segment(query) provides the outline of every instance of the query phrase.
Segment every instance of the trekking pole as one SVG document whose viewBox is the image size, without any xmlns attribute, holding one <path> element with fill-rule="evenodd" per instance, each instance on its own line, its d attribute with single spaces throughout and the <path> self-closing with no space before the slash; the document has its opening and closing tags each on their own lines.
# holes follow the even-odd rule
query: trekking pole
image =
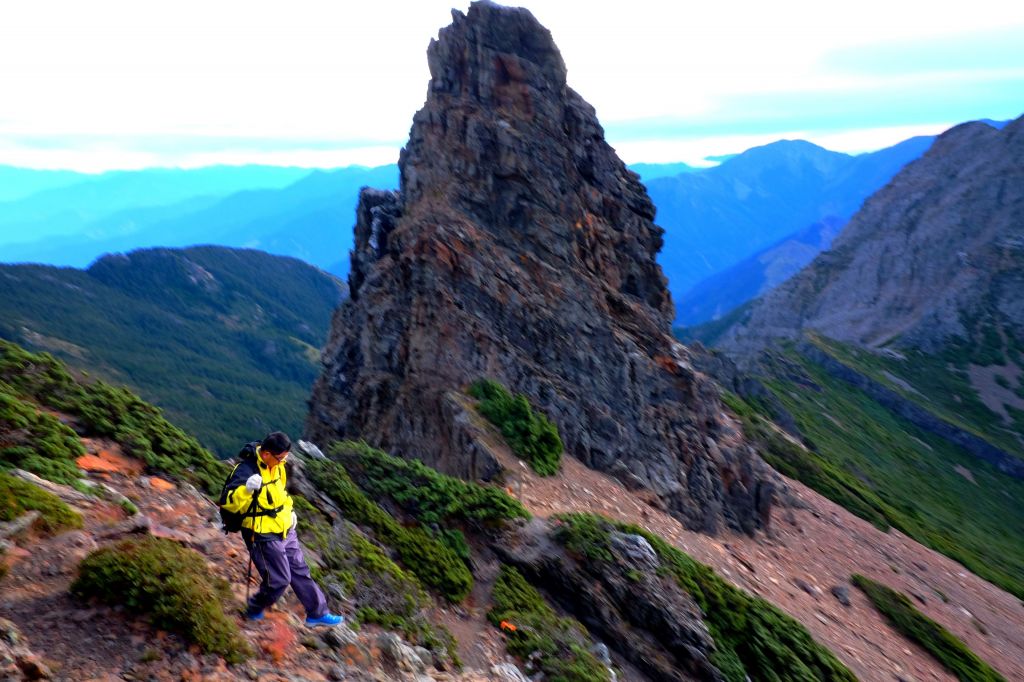
<svg viewBox="0 0 1024 682">
<path fill-rule="evenodd" d="M 251 528 L 252 536 L 251 542 L 254 550 L 256 541 L 255 520 L 259 509 L 258 500 L 259 490 L 257 490 L 250 505 L 249 509 L 246 513 L 252 520 Z M 248 609 L 251 587 L 251 572 L 253 564 L 253 551 L 249 551 L 249 558 L 246 579 L 246 604 Z"/>
</svg>

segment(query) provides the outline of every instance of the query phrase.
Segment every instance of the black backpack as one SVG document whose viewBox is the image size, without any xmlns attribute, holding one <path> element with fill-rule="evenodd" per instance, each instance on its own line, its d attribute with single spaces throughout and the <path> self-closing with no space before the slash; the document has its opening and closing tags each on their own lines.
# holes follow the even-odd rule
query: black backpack
<svg viewBox="0 0 1024 682">
<path fill-rule="evenodd" d="M 259 442 L 253 442 L 245 445 L 238 455 L 240 462 L 233 469 L 231 473 L 225 481 L 218 502 L 223 532 L 228 533 L 240 532 L 242 528 L 242 521 L 250 512 L 243 513 L 226 510 L 223 505 L 227 503 L 227 494 L 244 483 L 252 474 L 257 472 L 256 453 Z"/>
</svg>

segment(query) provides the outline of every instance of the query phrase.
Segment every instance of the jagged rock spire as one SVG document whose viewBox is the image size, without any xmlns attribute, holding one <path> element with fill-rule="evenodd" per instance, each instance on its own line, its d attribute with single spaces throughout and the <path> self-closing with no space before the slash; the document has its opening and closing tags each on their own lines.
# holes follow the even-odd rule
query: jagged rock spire
<svg viewBox="0 0 1024 682">
<path fill-rule="evenodd" d="M 307 429 L 317 440 L 356 436 L 401 455 L 418 457 L 449 472 L 474 476 L 492 474 L 495 463 L 471 428 L 463 390 L 471 381 L 488 375 L 525 394 L 556 421 L 570 455 L 656 493 L 666 506 L 693 527 L 715 529 L 723 522 L 750 530 L 765 520 L 771 496 L 770 472 L 723 418 L 715 387 L 689 366 L 685 349 L 670 336 L 672 306 L 666 281 L 655 259 L 663 241 L 647 191 L 607 144 L 593 108 L 566 84 L 566 68 L 550 35 L 529 12 L 478 1 L 464 15 L 458 11 L 427 50 L 432 76 L 425 105 L 416 115 L 400 163 L 400 193 L 364 190 L 358 209 L 350 281 L 351 297 L 336 317 L 324 357 L 326 369 L 314 389 Z"/>
</svg>

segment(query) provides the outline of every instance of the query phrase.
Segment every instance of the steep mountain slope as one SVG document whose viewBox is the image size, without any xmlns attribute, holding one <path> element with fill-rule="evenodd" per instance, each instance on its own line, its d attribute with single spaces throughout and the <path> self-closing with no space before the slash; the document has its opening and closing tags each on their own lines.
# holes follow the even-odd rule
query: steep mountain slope
<svg viewBox="0 0 1024 682">
<path fill-rule="evenodd" d="M 657 222 L 666 229 L 665 246 L 658 259 L 678 296 L 702 280 L 737 263 L 793 233 L 826 218 L 845 222 L 869 195 L 887 182 L 905 163 L 921 155 L 931 143 L 932 137 L 911 138 L 893 147 L 868 154 L 853 156 L 832 152 L 802 140 L 785 140 L 748 150 L 711 169 L 648 181 L 648 191 L 658 210 Z"/>
<path fill-rule="evenodd" d="M 718 319 L 744 303 L 760 296 L 794 275 L 829 246 L 842 229 L 845 223 L 838 218 L 828 217 L 790 235 L 737 264 L 702 281 L 676 298 L 677 304 L 677 324 L 687 327 Z"/>
<path fill-rule="evenodd" d="M 302 262 L 257 252 L 208 247 L 180 250 L 152 250 L 102 258 L 85 271 L 44 266 L 0 266 L 0 337 L 52 352 L 76 366 L 119 384 L 127 384 L 158 405 L 224 457 L 236 453 L 239 445 L 261 432 L 276 428 L 297 430 L 303 415 L 303 404 L 316 373 L 318 350 L 324 341 L 331 313 L 342 297 L 342 283 Z"/>
<path fill-rule="evenodd" d="M 176 204 L 142 208 L 135 206 L 127 210 L 106 214 L 78 228 L 77 233 L 60 238 L 7 246 L 2 257 L 9 262 L 27 261 L 82 267 L 104 253 L 123 252 L 146 247 L 179 247 L 202 244 L 260 249 L 275 254 L 295 257 L 324 269 L 333 265 L 351 247 L 349 225 L 359 188 L 366 185 L 393 187 L 397 182 L 397 170 L 393 165 L 376 168 L 353 167 L 331 171 L 307 172 L 300 180 L 283 187 L 245 190 L 224 196 L 194 196 Z"/>
<path fill-rule="evenodd" d="M 689 367 L 686 350 L 670 338 L 671 299 L 656 259 L 662 231 L 652 223 L 654 209 L 642 186 L 608 147 L 592 108 L 566 85 L 566 68 L 549 34 L 526 10 L 509 10 L 481 1 L 443 30 L 428 52 L 431 79 L 426 105 L 416 116 L 400 161 L 401 193 L 363 191 L 357 211 L 356 243 L 349 280 L 351 295 L 335 319 L 324 355 L 326 365 L 311 400 L 307 431 L 322 443 L 341 437 L 358 438 L 460 475 L 493 477 L 497 467 L 469 437 L 462 393 L 478 378 L 492 377 L 527 397 L 556 423 L 567 453 L 598 469 L 607 470 L 655 492 L 665 506 L 691 526 L 713 531 L 728 525 L 750 531 L 768 523 L 774 488 L 772 475 L 722 414 L 715 387 Z"/>
<path fill-rule="evenodd" d="M 305 552 L 334 609 L 360 626 L 357 632 L 345 626 L 318 631 L 301 628 L 301 608 L 289 594 L 256 622 L 241 621 L 240 611 L 245 590 L 239 539 L 218 531 L 215 510 L 204 493 L 214 492 L 228 468 L 132 394 L 98 383 L 77 382 L 58 361 L 0 342 L 0 523 L 0 566 L 4 592 L 0 622 L 0 673 L 13 679 L 132 677 L 221 681 L 247 679 L 472 681 L 526 679 L 501 651 L 516 655 L 528 675 L 593 681 L 710 679 L 734 682 L 774 675 L 794 680 L 854 680 L 848 669 L 795 622 L 765 602 L 733 587 L 648 530 L 588 515 L 554 519 L 536 518 L 502 489 L 445 477 L 419 463 L 396 459 L 359 443 L 335 443 L 327 457 L 311 444 L 298 442 L 288 467 Z M 575 588 L 546 596 L 527 583 L 512 563 L 529 572 L 530 548 L 544 545 L 548 579 L 573 581 Z M 551 604 L 571 603 L 586 593 L 603 607 L 588 616 L 588 628 Z M 587 542 L 611 545 L 580 548 L 579 528 L 620 525 L 622 529 L 591 533 Z M 600 561 L 584 561 L 581 551 L 600 550 Z M 473 608 L 456 608 L 471 592 Z M 608 637 L 610 647 L 596 642 L 594 636 Z M 636 550 L 650 553 L 638 564 Z"/>
<path fill-rule="evenodd" d="M 719 339 L 719 346 L 740 357 L 749 357 L 773 338 L 797 338 L 804 329 L 814 328 L 828 337 L 870 346 L 895 345 L 935 351 L 955 341 L 980 347 L 986 335 L 997 334 L 1000 350 L 1018 348 L 1024 338 L 1024 240 L 1024 117 L 998 131 L 982 123 L 963 124 L 941 135 L 926 155 L 910 165 L 868 201 L 834 243 L 831 250 L 817 258 L 805 270 L 763 298 Z"/>
</svg>

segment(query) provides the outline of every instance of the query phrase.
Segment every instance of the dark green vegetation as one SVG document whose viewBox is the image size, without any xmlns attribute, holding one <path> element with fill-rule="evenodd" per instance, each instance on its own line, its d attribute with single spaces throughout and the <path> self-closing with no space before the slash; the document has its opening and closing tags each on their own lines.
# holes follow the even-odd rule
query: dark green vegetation
<svg viewBox="0 0 1024 682">
<path fill-rule="evenodd" d="M 1024 369 L 1024 341 L 1016 338 L 1011 328 L 1005 325 L 983 324 L 975 319 L 971 340 L 957 340 L 935 356 L 915 349 L 901 350 L 899 355 L 882 355 L 818 336 L 811 336 L 810 341 L 831 356 L 900 394 L 905 399 L 916 404 L 955 426 L 972 433 L 1008 452 L 1024 458 L 1024 423 L 1008 423 L 985 405 L 972 385 L 968 374 L 972 365 L 980 367 L 1006 366 L 1011 362 Z M 1024 391 L 1024 377 L 1018 377 L 1016 387 L 1003 377 L 996 377 L 1008 391 Z"/>
<path fill-rule="evenodd" d="M 20 468 L 52 481 L 81 488 L 79 481 L 79 472 L 74 459 L 86 453 L 76 433 L 52 415 L 41 411 L 37 405 L 19 397 L 15 388 L 0 379 L 0 469 L 11 468 Z M 4 346 L 0 345 L 0 354 L 5 353 Z"/>
<path fill-rule="evenodd" d="M 124 605 L 132 613 L 146 615 L 154 626 L 179 633 L 198 645 L 206 652 L 222 655 L 228 662 L 239 662 L 250 652 L 234 620 L 225 614 L 224 608 L 232 603 L 232 596 L 227 583 L 209 573 L 202 556 L 171 541 L 153 537 L 140 539 L 131 539 L 95 551 L 81 562 L 78 575 L 71 587 L 72 594 L 85 599 L 94 598 L 106 603 Z"/>
<path fill-rule="evenodd" d="M 28 511 L 35 510 L 40 512 L 40 516 L 35 525 L 36 529 L 47 534 L 54 534 L 65 529 L 82 527 L 82 518 L 60 499 L 47 491 L 11 475 L 0 471 L 0 522 L 12 521 Z"/>
<path fill-rule="evenodd" d="M 33 349 L 52 352 L 74 367 L 86 370 L 111 383 L 130 387 L 145 399 L 166 410 L 169 417 L 222 457 L 234 455 L 241 444 L 275 429 L 299 433 L 305 414 L 305 402 L 319 368 L 319 349 L 327 335 L 330 317 L 341 298 L 342 286 L 336 279 L 296 260 L 248 250 L 203 247 L 180 250 L 151 250 L 102 258 L 85 271 L 32 265 L 0 266 L 0 337 Z"/>
<path fill-rule="evenodd" d="M 303 542 L 316 553 L 317 559 L 311 559 L 311 568 L 314 576 L 320 583 L 335 582 L 360 605 L 356 621 L 374 623 L 399 632 L 409 641 L 448 657 L 457 665 L 458 661 L 454 639 L 447 629 L 434 623 L 431 614 L 433 603 L 417 577 L 394 563 L 380 547 L 364 537 L 350 524 L 343 522 L 340 527 L 332 528 L 330 521 L 304 498 L 297 495 L 293 497 L 299 521 L 298 532 Z"/>
<path fill-rule="evenodd" d="M 480 401 L 477 409 L 500 430 L 509 446 L 518 456 L 527 461 L 538 474 L 548 476 L 558 472 L 563 446 L 556 426 L 544 415 L 532 409 L 526 396 L 519 394 L 513 395 L 503 386 L 494 380 L 482 379 L 471 385 L 469 394 Z"/>
<path fill-rule="evenodd" d="M 505 629 L 507 649 L 511 654 L 525 658 L 536 652 L 541 652 L 538 664 L 546 679 L 555 682 L 602 682 L 610 679 L 609 671 L 588 651 L 593 644 L 583 626 L 573 619 L 558 616 L 536 589 L 531 586 L 515 568 L 503 565 L 493 589 L 493 607 L 488 613 L 488 619 L 498 627 L 503 622 L 513 625 L 514 630 Z"/>
<path fill-rule="evenodd" d="M 741 419 L 745 436 L 757 445 L 759 453 L 771 466 L 784 475 L 798 480 L 882 530 L 889 529 L 888 514 L 896 512 L 890 508 L 858 478 L 832 464 L 824 457 L 796 442 L 775 426 L 763 414 L 768 410 L 760 405 L 755 409 L 752 405 L 757 404 L 755 400 L 746 401 L 735 394 L 725 393 L 722 397 L 724 402 Z"/>
<path fill-rule="evenodd" d="M 924 544 L 962 563 L 971 571 L 1019 597 L 1024 596 L 1024 509 L 1018 502 L 1024 498 L 1024 481 L 1012 478 L 947 441 L 921 429 L 894 414 L 846 382 L 833 378 L 818 366 L 791 350 L 774 356 L 771 364 L 773 377 L 764 381 L 794 418 L 810 452 L 806 453 L 789 443 L 761 439 L 764 454 L 771 463 L 881 528 L 888 524 Z M 756 416 L 747 415 L 748 428 L 759 429 Z"/>
<path fill-rule="evenodd" d="M 357 486 L 341 464 L 331 461 L 310 460 L 307 464 L 308 473 L 315 484 L 338 504 L 346 519 L 371 530 L 378 541 L 394 549 L 400 562 L 425 585 L 437 590 L 451 602 L 460 602 L 472 589 L 473 579 L 463 560 L 454 551 L 419 526 L 405 527 L 386 511 L 373 501 Z"/>
<path fill-rule="evenodd" d="M 84 435 L 110 438 L 121 444 L 126 453 L 145 462 L 149 470 L 194 483 L 209 492 L 218 491 L 227 473 L 226 466 L 215 459 L 192 438 L 166 420 L 160 410 L 146 403 L 126 389 L 116 388 L 99 381 L 89 383 L 76 381 L 60 361 L 47 354 L 34 354 L 0 339 L 0 417 L 0 458 L 0 466 L 20 466 L 31 470 L 43 477 L 66 483 L 75 480 L 74 458 L 82 454 L 81 444 L 72 442 L 73 432 L 48 415 L 33 414 L 33 410 L 50 409 L 69 415 Z"/>
<path fill-rule="evenodd" d="M 444 475 L 418 461 L 395 457 L 360 442 L 339 442 L 331 448 L 331 457 L 342 464 L 360 488 L 375 500 L 390 499 L 423 525 L 469 522 L 492 526 L 513 518 L 529 518 L 529 513 L 520 502 L 497 487 L 481 485 Z"/>
<path fill-rule="evenodd" d="M 959 679 L 965 682 L 1005 682 L 1005 678 L 978 657 L 960 640 L 934 621 L 918 611 L 906 596 L 880 583 L 860 575 L 853 575 L 852 582 L 865 593 L 878 610 L 889 620 L 894 627 L 927 650 Z"/>
<path fill-rule="evenodd" d="M 855 680 L 854 675 L 825 648 L 815 642 L 803 626 L 764 600 L 747 594 L 721 580 L 710 567 L 701 564 L 655 535 L 639 527 L 588 514 L 570 514 L 558 516 L 562 523 L 556 536 L 567 548 L 591 561 L 612 561 L 610 534 L 613 530 L 643 536 L 658 554 L 662 571 L 676 580 L 679 586 L 691 594 L 702 610 L 705 622 L 716 644 L 716 650 L 709 659 L 730 681 L 741 682 L 747 679 L 778 681 Z"/>
</svg>

